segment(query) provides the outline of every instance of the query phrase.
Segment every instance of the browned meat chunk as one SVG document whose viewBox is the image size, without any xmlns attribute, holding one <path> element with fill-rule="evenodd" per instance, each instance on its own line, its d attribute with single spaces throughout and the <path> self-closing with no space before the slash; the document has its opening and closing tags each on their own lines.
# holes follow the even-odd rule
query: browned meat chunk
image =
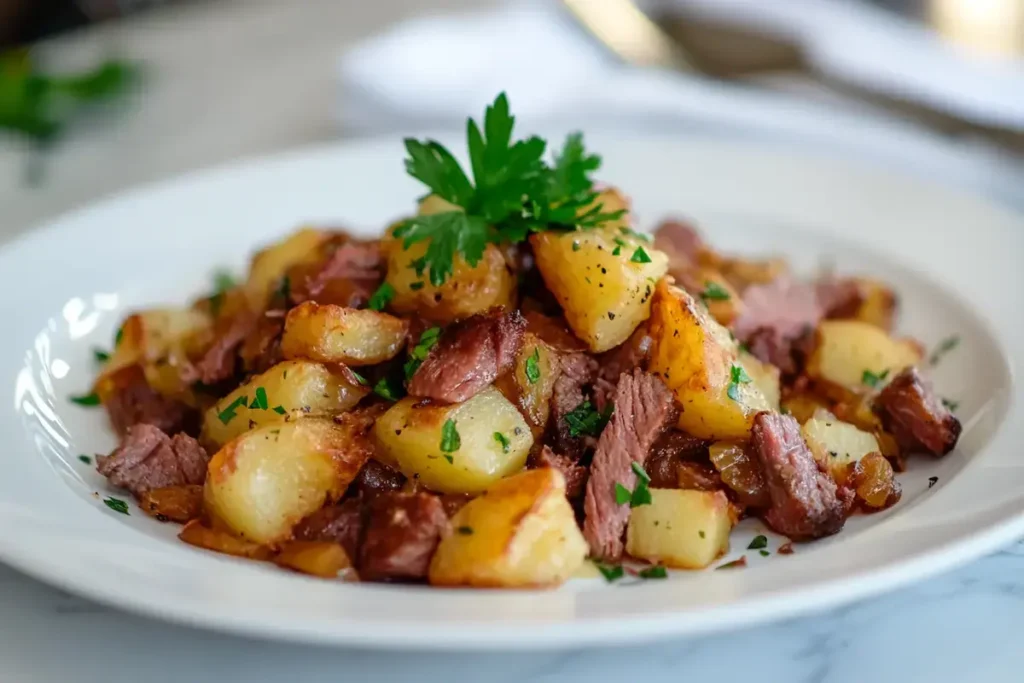
<svg viewBox="0 0 1024 683">
<path fill-rule="evenodd" d="M 559 356 L 559 375 L 553 386 L 551 405 L 552 437 L 555 451 L 569 457 L 573 461 L 578 461 L 583 453 L 585 444 L 583 440 L 572 435 L 565 416 L 581 405 L 585 399 L 583 388 L 594 381 L 598 368 L 597 362 L 588 355 L 581 353 L 572 353 Z"/>
<path fill-rule="evenodd" d="M 574 460 L 564 455 L 559 454 L 552 450 L 548 445 L 544 445 L 532 460 L 531 468 L 540 468 L 547 467 L 555 469 L 561 472 L 566 482 L 566 496 L 570 501 L 579 497 L 584 493 L 588 472 L 587 468 L 580 465 Z"/>
<path fill-rule="evenodd" d="M 526 323 L 517 310 L 507 313 L 493 311 L 486 314 L 477 315 L 453 325 L 444 331 L 437 343 L 409 382 L 408 391 L 409 395 L 429 398 L 449 403 L 461 402 L 467 400 L 488 386 L 502 374 L 511 368 L 521 347 Z"/>
<path fill-rule="evenodd" d="M 242 312 L 223 324 L 217 333 L 211 345 L 200 359 L 183 367 L 180 375 L 186 383 L 201 382 L 207 385 L 213 385 L 231 378 L 235 374 L 238 351 L 242 345 L 257 329 L 259 317 L 249 312 Z"/>
<path fill-rule="evenodd" d="M 708 452 L 708 442 L 676 429 L 670 429 L 663 434 L 654 445 L 646 463 L 645 468 L 651 480 L 650 487 L 655 488 L 679 488 L 679 467 L 683 462 L 705 460 Z"/>
<path fill-rule="evenodd" d="M 365 464 L 359 472 L 352 484 L 353 489 L 366 500 L 383 493 L 400 490 L 406 482 L 406 477 L 391 467 L 371 458 Z"/>
<path fill-rule="evenodd" d="M 739 340 L 748 344 L 751 353 L 763 361 L 775 364 L 786 374 L 798 372 L 800 359 L 794 354 L 794 347 L 800 339 L 806 337 L 814 330 L 824 313 L 814 285 L 798 282 L 787 276 L 782 276 L 767 284 L 750 285 L 744 292 L 741 313 L 735 322 L 733 332 Z"/>
<path fill-rule="evenodd" d="M 624 374 L 619 380 L 614 401 L 615 408 L 610 421 L 600 435 L 586 488 L 584 534 L 595 557 L 611 560 L 619 559 L 623 549 L 622 536 L 629 517 L 629 506 L 616 503 L 615 486 L 620 484 L 630 490 L 634 489 L 637 477 L 632 468 L 633 462 L 643 466 L 653 445 L 675 416 L 675 408 L 671 392 L 654 376 L 635 369 L 632 374 Z"/>
<path fill-rule="evenodd" d="M 168 433 L 183 431 L 189 433 L 198 433 L 199 413 L 183 403 L 163 396 L 149 386 L 141 369 L 136 365 L 117 372 L 113 378 L 115 389 L 104 399 L 104 406 L 114 429 L 120 435 L 124 435 L 129 428 L 137 424 L 150 424 Z"/>
<path fill-rule="evenodd" d="M 254 330 L 243 342 L 239 350 L 243 369 L 246 373 L 257 374 L 264 372 L 283 360 L 280 351 L 280 342 L 284 327 L 285 310 L 276 310 L 267 312 L 259 318 Z"/>
<path fill-rule="evenodd" d="M 378 241 L 355 241 L 342 234 L 328 243 L 326 256 L 318 262 L 308 266 L 301 266 L 290 274 L 290 302 L 296 305 L 308 300 L 348 307 L 363 307 L 383 280 L 384 265 Z"/>
<path fill-rule="evenodd" d="M 677 220 L 668 220 L 659 225 L 654 234 L 654 246 L 669 256 L 670 271 L 674 274 L 687 271 L 698 265 L 699 257 L 705 246 L 699 233 L 691 224 Z"/>
<path fill-rule="evenodd" d="M 353 563 L 358 562 L 365 519 L 365 512 L 362 500 L 352 497 L 338 505 L 323 508 L 305 518 L 293 529 L 294 539 L 305 541 L 327 541 L 340 543 Z"/>
<path fill-rule="evenodd" d="M 842 528 L 852 501 L 851 491 L 838 489 L 835 482 L 817 463 L 802 437 L 799 423 L 792 416 L 763 412 L 755 417 L 752 435 L 752 445 L 761 463 L 769 489 L 771 505 L 765 515 L 765 520 L 774 530 L 795 540 L 808 540 L 834 534 Z"/>
<path fill-rule="evenodd" d="M 182 433 L 169 437 L 156 426 L 140 424 L 129 428 L 119 447 L 108 456 L 97 456 L 97 470 L 115 485 L 129 490 L 137 497 L 153 489 L 190 484 L 202 484 L 205 480 L 209 456 L 196 440 Z"/>
<path fill-rule="evenodd" d="M 894 377 L 875 399 L 875 411 L 881 419 L 885 428 L 893 434 L 901 448 L 910 452 L 925 452 L 937 456 L 944 455 L 954 448 L 961 432 L 961 423 L 942 403 L 936 395 L 930 382 L 914 368 L 908 368 Z"/>
<path fill-rule="evenodd" d="M 846 318 L 854 316 L 863 301 L 864 296 L 861 287 L 855 280 L 847 278 L 836 278 L 832 276 L 825 276 L 815 284 L 815 292 L 825 318 Z"/>
<path fill-rule="evenodd" d="M 359 563 L 359 571 L 362 578 L 373 581 L 402 580 L 419 580 L 426 577 L 431 559 L 443 534 L 448 533 L 449 521 L 443 505 L 437 496 L 426 493 L 401 493 L 393 492 L 379 495 L 370 504 L 370 511 Z"/>
</svg>

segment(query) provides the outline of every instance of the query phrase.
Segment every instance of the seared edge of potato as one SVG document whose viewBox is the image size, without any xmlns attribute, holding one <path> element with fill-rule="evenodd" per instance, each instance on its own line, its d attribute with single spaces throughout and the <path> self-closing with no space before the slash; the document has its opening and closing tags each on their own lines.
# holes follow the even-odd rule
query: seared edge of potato
<svg viewBox="0 0 1024 683">
<path fill-rule="evenodd" d="M 573 575 L 584 562 L 589 547 L 577 526 L 572 508 L 565 496 L 565 482 L 562 474 L 550 467 L 523 472 L 495 483 L 483 494 L 465 505 L 452 519 L 452 533 L 441 541 L 430 565 L 429 580 L 432 585 L 490 587 L 538 587 L 559 585 Z"/>
<path fill-rule="evenodd" d="M 262 310 L 266 305 L 271 294 L 279 285 L 283 277 L 290 268 L 304 262 L 314 260 L 319 257 L 318 247 L 330 237 L 329 233 L 311 228 L 303 228 L 293 233 L 283 240 L 260 251 L 253 256 L 247 280 L 243 286 L 250 308 L 257 311 Z"/>
<path fill-rule="evenodd" d="M 831 392 L 836 400 L 843 400 L 851 394 L 864 394 L 875 388 L 873 384 L 864 380 L 869 377 L 890 378 L 906 368 L 920 362 L 922 355 L 919 345 L 911 341 L 894 339 L 882 329 L 872 324 L 858 320 L 827 320 L 819 324 L 815 346 L 808 360 L 806 373 L 821 384 L 823 390 Z"/>
<path fill-rule="evenodd" d="M 291 309 L 287 314 L 281 344 L 282 356 L 287 359 L 302 358 L 329 363 L 341 363 L 351 366 L 373 365 L 395 358 L 404 348 L 409 325 L 408 321 L 376 311 L 305 302 Z"/>
<path fill-rule="evenodd" d="M 728 550 L 730 533 L 735 521 L 725 492 L 671 489 L 650 489 L 652 503 L 632 509 L 627 530 L 626 551 L 633 557 L 675 568 L 698 569 L 705 567 Z"/>
</svg>

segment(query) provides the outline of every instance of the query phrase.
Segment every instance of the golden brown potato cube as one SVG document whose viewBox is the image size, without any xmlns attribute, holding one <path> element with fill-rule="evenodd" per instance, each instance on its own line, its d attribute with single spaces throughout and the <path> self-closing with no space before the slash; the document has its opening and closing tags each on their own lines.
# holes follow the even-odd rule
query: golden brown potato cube
<svg viewBox="0 0 1024 683">
<path fill-rule="evenodd" d="M 776 366 L 761 361 L 750 353 L 741 351 L 739 355 L 740 362 L 752 380 L 753 384 L 760 390 L 766 400 L 770 410 L 778 412 L 780 408 L 781 391 L 780 380 L 780 371 Z"/>
<path fill-rule="evenodd" d="M 566 320 L 576 336 L 586 342 L 592 352 L 606 351 L 624 342 L 650 314 L 651 300 L 655 284 L 667 271 L 668 258 L 649 243 L 617 228 L 602 228 L 564 232 L 548 231 L 532 235 L 530 239 L 537 265 L 548 288 L 563 308 Z"/>
<path fill-rule="evenodd" d="M 453 532 L 441 541 L 430 565 L 429 580 L 432 585 L 447 586 L 501 587 L 541 587 L 561 584 L 578 570 L 585 560 L 589 548 L 576 523 L 574 512 L 565 496 L 565 482 L 562 474 L 550 467 L 523 472 L 495 483 L 483 494 L 463 506 L 451 520 Z"/>
<path fill-rule="evenodd" d="M 408 396 L 394 404 L 374 425 L 374 434 L 382 449 L 381 456 L 389 460 L 408 477 L 431 490 L 443 493 L 475 493 L 485 490 L 497 480 L 521 470 L 533 443 L 531 431 L 518 409 L 493 387 L 489 387 L 463 403 L 443 405 Z"/>
<path fill-rule="evenodd" d="M 282 241 L 260 251 L 253 257 L 247 281 L 244 287 L 251 310 L 262 310 L 266 305 L 270 296 L 280 285 L 281 280 L 289 269 L 297 265 L 320 258 L 319 246 L 330 237 L 329 233 L 310 228 L 302 228 Z"/>
<path fill-rule="evenodd" d="M 805 440 L 816 460 L 828 469 L 835 481 L 840 484 L 845 482 L 852 466 L 869 453 L 880 452 L 879 443 L 873 435 L 859 429 L 854 425 L 840 421 L 837 417 L 821 410 L 814 417 L 803 424 L 802 431 Z"/>
<path fill-rule="evenodd" d="M 340 579 L 348 581 L 357 581 L 358 577 L 352 564 L 343 547 L 339 543 L 319 541 L 288 541 L 281 546 L 278 553 L 273 559 L 274 563 L 282 567 L 306 574 L 327 579 Z"/>
<path fill-rule="evenodd" d="M 742 304 L 741 298 L 737 291 L 721 273 L 713 269 L 705 268 L 699 268 L 696 274 L 694 284 L 700 287 L 700 297 L 706 305 L 712 317 L 721 324 L 728 326 L 737 318 L 741 310 Z"/>
<path fill-rule="evenodd" d="M 287 315 L 280 348 L 284 358 L 303 358 L 328 363 L 341 363 L 351 366 L 375 365 L 394 358 L 405 346 L 408 327 L 408 321 L 380 312 L 306 302 L 291 309 Z"/>
<path fill-rule="evenodd" d="M 353 443 L 351 431 L 327 418 L 308 417 L 264 426 L 245 433 L 227 444 L 210 459 L 204 493 L 205 507 L 215 521 L 240 537 L 258 543 L 276 543 L 288 538 L 295 524 L 328 502 L 339 499 L 368 458 L 368 452 L 361 444 Z"/>
<path fill-rule="evenodd" d="M 828 320 L 820 323 L 816 337 L 816 346 L 808 361 L 806 372 L 811 378 L 837 388 L 842 391 L 860 394 L 869 392 L 886 379 L 919 362 L 922 357 L 920 350 L 913 342 L 894 339 L 878 326 L 858 320 Z"/>
<path fill-rule="evenodd" d="M 678 424 L 682 430 L 699 438 L 713 440 L 725 439 L 744 440 L 749 437 L 755 415 L 772 407 L 739 358 L 737 344 L 731 338 L 728 331 L 709 316 L 706 309 L 685 292 L 660 282 L 655 295 L 649 327 L 652 340 L 649 370 L 658 376 L 674 394 L 681 409 Z"/>
<path fill-rule="evenodd" d="M 529 424 L 535 438 L 539 437 L 546 427 L 550 412 L 550 403 L 554 384 L 559 372 L 557 353 L 549 346 L 531 333 L 526 333 L 513 371 L 502 376 L 494 384 L 502 394 L 516 405 Z"/>
<path fill-rule="evenodd" d="M 140 507 L 144 512 L 160 521 L 171 521 L 182 523 L 199 518 L 202 513 L 203 505 L 203 487 L 199 485 L 180 485 L 160 488 L 149 490 L 140 497 L 139 502 Z"/>
<path fill-rule="evenodd" d="M 632 509 L 627 530 L 627 552 L 634 557 L 674 568 L 697 569 L 704 568 L 728 550 L 730 533 L 734 523 L 725 492 L 670 489 L 651 489 L 652 503 Z"/>
<path fill-rule="evenodd" d="M 796 420 L 802 424 L 813 417 L 818 409 L 831 410 L 831 402 L 816 394 L 806 391 L 796 391 L 788 394 L 786 398 L 781 402 L 781 408 L 783 413 L 791 414 Z"/>
<path fill-rule="evenodd" d="M 334 415 L 351 409 L 371 391 L 343 366 L 335 366 L 304 360 L 290 360 L 278 364 L 261 374 L 251 378 L 206 411 L 204 415 L 203 440 L 219 446 L 252 428 L 306 415 Z"/>
<path fill-rule="evenodd" d="M 892 330 L 897 307 L 897 298 L 894 291 L 887 285 L 877 280 L 859 279 L 857 281 L 863 295 L 863 299 L 854 317 L 858 320 L 872 324 L 888 332 Z"/>
<path fill-rule="evenodd" d="M 266 546 L 238 538 L 225 531 L 208 528 L 197 519 L 193 519 L 186 524 L 179 534 L 178 538 L 186 543 L 203 549 L 249 559 L 266 560 L 271 557 L 272 551 Z"/>
</svg>

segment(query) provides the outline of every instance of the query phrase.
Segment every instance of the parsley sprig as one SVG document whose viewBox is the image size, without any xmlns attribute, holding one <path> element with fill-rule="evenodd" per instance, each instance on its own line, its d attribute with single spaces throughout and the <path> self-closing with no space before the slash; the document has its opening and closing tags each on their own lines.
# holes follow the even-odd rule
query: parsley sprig
<svg viewBox="0 0 1024 683">
<path fill-rule="evenodd" d="M 610 401 L 603 412 L 598 412 L 587 399 L 583 401 L 579 406 L 565 415 L 563 419 L 568 427 L 570 437 L 577 437 L 585 435 L 599 436 L 609 420 L 613 411 L 613 405 Z"/>
<path fill-rule="evenodd" d="M 412 264 L 419 275 L 427 271 L 432 285 L 439 286 L 452 274 L 455 256 L 460 254 L 470 266 L 477 266 L 488 243 L 523 241 L 530 233 L 550 229 L 592 228 L 621 217 L 625 211 L 607 212 L 593 202 L 597 197 L 590 175 L 600 167 L 601 157 L 586 152 L 581 133 L 570 134 L 550 165 L 544 159 L 547 142 L 536 135 L 519 141 L 513 138 L 515 117 L 511 115 L 507 96 L 502 92 L 485 111 L 482 128 L 472 119 L 467 120 L 467 140 L 472 180 L 450 151 L 434 140 L 406 139 L 406 171 L 427 186 L 431 192 L 459 208 L 448 211 L 413 217 L 400 224 L 393 233 L 406 250 L 415 244 L 429 240 L 426 252 Z"/>
</svg>

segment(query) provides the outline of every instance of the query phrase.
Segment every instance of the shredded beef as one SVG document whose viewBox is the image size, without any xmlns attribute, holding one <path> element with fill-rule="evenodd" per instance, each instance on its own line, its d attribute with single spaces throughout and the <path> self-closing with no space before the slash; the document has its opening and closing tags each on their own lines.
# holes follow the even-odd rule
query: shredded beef
<svg viewBox="0 0 1024 683">
<path fill-rule="evenodd" d="M 254 330 L 243 342 L 239 350 L 239 356 L 242 361 L 242 366 L 245 372 L 251 374 L 258 374 L 264 372 L 283 360 L 280 350 L 280 343 L 283 332 L 286 312 L 282 309 L 269 311 L 259 317 Z"/>
<path fill-rule="evenodd" d="M 97 470 L 115 485 L 129 490 L 137 497 L 153 489 L 191 484 L 202 484 L 205 480 L 209 456 L 196 440 L 182 433 L 177 434 L 172 438 L 153 425 L 139 424 L 129 428 L 118 447 L 110 455 L 96 457 Z"/>
<path fill-rule="evenodd" d="M 420 580 L 426 577 L 431 559 L 443 535 L 448 533 L 449 523 L 443 504 L 437 496 L 427 493 L 407 493 L 392 492 L 379 495 L 369 504 L 369 517 L 361 551 L 359 570 L 361 578 L 373 581 L 396 580 Z"/>
<path fill-rule="evenodd" d="M 382 281 L 384 274 L 383 259 L 378 241 L 355 241 L 343 234 L 328 244 L 329 252 L 320 262 L 307 267 L 301 267 L 291 273 L 290 302 L 296 305 L 305 301 L 315 301 L 322 304 L 331 304 L 355 308 L 364 306 Z"/>
<path fill-rule="evenodd" d="M 581 353 L 562 354 L 558 359 L 559 375 L 553 386 L 551 404 L 552 436 L 553 448 L 558 452 L 577 462 L 582 455 L 585 447 L 584 441 L 571 435 L 569 426 L 565 420 L 565 416 L 577 408 L 585 399 L 583 388 L 594 381 L 598 368 L 597 362 L 588 355 Z"/>
<path fill-rule="evenodd" d="M 795 540 L 809 540 L 833 534 L 839 531 L 843 526 L 852 501 L 852 491 L 840 489 L 828 473 L 817 463 L 802 436 L 799 423 L 792 416 L 763 412 L 755 417 L 752 435 L 752 445 L 762 466 L 771 497 L 771 505 L 765 514 L 765 520 L 774 530 Z"/>
<path fill-rule="evenodd" d="M 620 378 L 614 399 L 615 409 L 610 421 L 599 437 L 586 488 L 584 532 L 593 556 L 610 560 L 619 559 L 623 549 L 622 537 L 630 512 L 628 505 L 619 505 L 615 499 L 615 487 L 617 483 L 633 491 L 637 478 L 632 468 L 633 462 L 643 466 L 652 447 L 663 431 L 675 419 L 675 408 L 672 394 L 658 378 L 637 369 L 631 374 L 625 374 Z"/>
<path fill-rule="evenodd" d="M 708 442 L 676 429 L 669 429 L 655 443 L 645 465 L 648 475 L 651 479 L 651 488 L 678 488 L 679 477 L 678 470 L 682 462 L 706 459 L 708 451 Z"/>
<path fill-rule="evenodd" d="M 654 246 L 668 256 L 671 270 L 674 274 L 687 271 L 698 265 L 699 257 L 704 248 L 704 243 L 698 231 L 689 223 L 678 220 L 668 220 L 659 225 L 654 234 Z"/>
<path fill-rule="evenodd" d="M 558 454 L 547 445 L 543 445 L 541 449 L 532 459 L 530 464 L 531 468 L 541 468 L 546 467 L 555 469 L 561 472 L 566 482 L 566 497 L 570 500 L 574 500 L 580 497 L 584 492 L 588 474 L 587 468 L 578 464 L 575 460 L 564 455 Z"/>
<path fill-rule="evenodd" d="M 848 318 L 854 316 L 864 299 L 862 288 L 855 280 L 847 278 L 836 278 L 830 275 L 822 278 L 815 283 L 815 293 L 825 318 Z"/>
<path fill-rule="evenodd" d="M 787 276 L 782 276 L 767 284 L 750 285 L 744 292 L 741 313 L 735 322 L 733 332 L 738 339 L 748 345 L 752 354 L 760 360 L 774 364 L 787 376 L 798 372 L 802 359 L 799 352 L 803 346 L 801 341 L 811 335 L 824 314 L 814 285 L 798 282 Z"/>
<path fill-rule="evenodd" d="M 911 367 L 896 375 L 875 399 L 875 411 L 881 419 L 884 427 L 893 434 L 901 448 L 908 452 L 926 452 L 936 456 L 944 455 L 954 448 L 961 432 L 961 423 L 942 403 L 928 380 L 920 374 L 916 368 Z"/>
<path fill-rule="evenodd" d="M 365 518 L 364 502 L 358 498 L 351 498 L 338 505 L 324 507 L 305 518 L 293 529 L 294 539 L 305 541 L 327 541 L 341 543 L 352 563 L 356 563 L 359 557 Z"/>
<path fill-rule="evenodd" d="M 653 341 L 645 324 L 637 328 L 627 341 L 611 350 L 606 352 L 599 357 L 599 378 L 614 386 L 621 374 L 630 372 L 635 368 L 646 370 L 649 355 Z"/>
<path fill-rule="evenodd" d="M 518 311 L 506 312 L 492 311 L 486 314 L 477 315 L 453 325 L 444 331 L 437 343 L 409 382 L 408 393 L 413 396 L 429 398 L 448 403 L 463 402 L 480 392 L 513 366 L 522 344 L 526 323 Z"/>
<path fill-rule="evenodd" d="M 217 333 L 211 345 L 199 359 L 193 363 L 184 365 L 181 370 L 181 379 L 187 383 L 201 382 L 207 385 L 213 385 L 231 378 L 235 373 L 239 348 L 257 329 L 260 316 L 244 311 L 231 318 Z"/>
<path fill-rule="evenodd" d="M 163 396 L 149 386 L 141 369 L 136 365 L 116 372 L 112 379 L 115 388 L 103 401 L 112 425 L 119 435 L 124 435 L 129 428 L 137 424 L 150 424 L 168 433 L 184 432 L 197 435 L 200 421 L 199 413 L 185 404 Z"/>
</svg>

